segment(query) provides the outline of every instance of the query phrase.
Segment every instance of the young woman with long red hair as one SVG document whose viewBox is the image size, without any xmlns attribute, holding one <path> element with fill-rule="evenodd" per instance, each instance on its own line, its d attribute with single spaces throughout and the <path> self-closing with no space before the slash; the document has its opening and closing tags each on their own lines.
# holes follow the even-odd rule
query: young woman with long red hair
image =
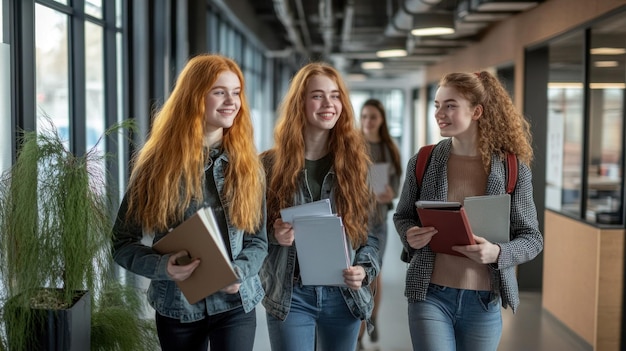
<svg viewBox="0 0 626 351">
<path fill-rule="evenodd" d="M 255 308 L 265 294 L 258 273 L 267 254 L 267 238 L 265 220 L 265 180 L 262 166 L 253 142 L 252 124 L 241 70 L 234 61 L 223 56 L 206 54 L 192 58 L 182 71 L 170 96 L 156 116 L 148 140 L 136 156 L 127 191 L 120 207 L 114 229 L 114 259 L 118 264 L 132 272 L 151 279 L 147 300 L 155 310 L 156 325 L 162 350 L 208 350 L 229 350 L 233 351 L 252 350 L 255 337 L 256 323 Z M 175 227 L 202 207 L 212 207 L 230 256 L 238 281 L 194 304 L 188 302 L 175 283 L 187 279 L 200 264 L 197 258 L 184 265 L 176 265 L 177 258 L 187 255 L 185 251 L 162 255 L 141 242 L 144 232 L 154 234 L 153 243 L 167 235 L 169 229 Z"/>
<path fill-rule="evenodd" d="M 379 271 L 377 237 L 369 235 L 368 224 L 374 209 L 374 197 L 368 182 L 369 157 L 365 140 L 357 127 L 347 89 L 338 71 L 325 63 L 310 63 L 301 68 L 294 77 L 282 103 L 278 122 L 275 129 L 275 146 L 261 155 L 267 174 L 267 200 L 269 231 L 269 252 L 260 275 L 267 293 L 263 301 L 267 314 L 270 342 L 273 351 L 355 350 L 361 320 L 370 319 L 373 301 L 369 283 L 375 279 Z M 351 266 L 342 273 L 346 287 L 302 285 L 300 277 L 292 224 L 280 220 L 280 209 L 326 198 L 330 199 L 333 212 L 342 217 L 347 241 L 351 249 Z"/>
</svg>

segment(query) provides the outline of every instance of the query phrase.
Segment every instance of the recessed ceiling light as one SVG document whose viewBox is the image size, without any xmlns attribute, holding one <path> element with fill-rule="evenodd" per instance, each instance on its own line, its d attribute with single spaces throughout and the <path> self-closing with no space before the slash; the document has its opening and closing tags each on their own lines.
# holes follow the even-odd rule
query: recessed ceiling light
<svg viewBox="0 0 626 351">
<path fill-rule="evenodd" d="M 553 89 L 582 89 L 583 87 L 583 83 L 577 82 L 549 82 L 548 84 L 548 88 Z"/>
<path fill-rule="evenodd" d="M 404 49 L 390 49 L 386 50 L 380 50 L 376 52 L 376 56 L 382 58 L 398 57 L 402 57 L 407 56 L 407 51 Z"/>
<path fill-rule="evenodd" d="M 596 55 L 618 55 L 625 54 L 626 52 L 626 48 L 622 48 L 604 47 L 599 47 L 597 48 L 592 48 L 590 51 L 591 54 Z"/>
<path fill-rule="evenodd" d="M 511 11 L 516 12 L 521 11 L 525 11 L 538 5 L 538 1 L 531 1 L 509 0 L 471 0 L 471 7 L 476 10 L 481 11 L 492 11 L 496 12 L 501 11 Z"/>
<path fill-rule="evenodd" d="M 364 81 L 367 79 L 367 75 L 360 73 L 352 73 L 347 75 L 347 80 L 352 81 Z"/>
<path fill-rule="evenodd" d="M 455 31 L 453 14 L 449 13 L 434 13 L 430 14 L 419 14 L 413 16 L 413 26 L 411 32 L 412 35 L 419 36 L 429 36 L 453 34 Z"/>
<path fill-rule="evenodd" d="M 612 67 L 617 67 L 618 65 L 618 61 L 595 61 L 594 64 L 595 67 L 603 68 Z"/>
<path fill-rule="evenodd" d="M 626 88 L 626 84 L 624 83 L 590 83 L 589 85 L 590 89 L 624 89 Z"/>
<path fill-rule="evenodd" d="M 367 61 L 369 62 L 364 62 L 361 64 L 361 68 L 365 70 L 371 70 L 382 69 L 384 66 L 382 62 L 376 61 Z"/>
<path fill-rule="evenodd" d="M 431 27 L 427 28 L 412 29 L 410 34 L 417 36 L 427 36 L 444 35 L 451 34 L 455 33 L 453 28 L 445 27 Z"/>
</svg>

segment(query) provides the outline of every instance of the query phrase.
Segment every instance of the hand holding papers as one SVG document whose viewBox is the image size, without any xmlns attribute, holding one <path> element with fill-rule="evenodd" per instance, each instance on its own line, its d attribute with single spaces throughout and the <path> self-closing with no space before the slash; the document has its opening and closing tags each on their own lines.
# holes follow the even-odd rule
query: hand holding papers
<svg viewBox="0 0 626 351">
<path fill-rule="evenodd" d="M 323 215 L 332 215 L 332 211 L 329 199 L 323 199 L 321 200 L 312 202 L 290 207 L 280 210 L 281 218 L 284 222 L 293 223 L 294 217 L 316 216 Z"/>
<path fill-rule="evenodd" d="M 290 222 L 294 229 L 295 241 L 301 278 L 303 285 L 319 285 L 346 286 L 343 276 L 343 270 L 350 266 L 349 252 L 343 225 L 340 217 L 332 214 L 330 203 L 328 199 L 318 201 L 287 208 L 281 210 L 281 217 L 284 222 Z"/>
<path fill-rule="evenodd" d="M 387 163 L 375 163 L 370 166 L 370 179 L 373 190 L 375 194 L 380 194 L 386 191 L 386 186 L 388 185 L 389 177 L 389 168 L 391 166 Z"/>
<path fill-rule="evenodd" d="M 417 212 L 423 227 L 433 226 L 439 231 L 432 238 L 429 244 L 432 250 L 436 252 L 465 257 L 464 255 L 451 249 L 452 246 L 459 245 L 475 245 L 472 232 L 465 210 L 459 202 L 425 201 L 416 201 Z"/>
<path fill-rule="evenodd" d="M 177 281 L 178 286 L 191 305 L 227 286 L 237 281 L 238 277 L 232 268 L 227 249 L 223 240 L 211 209 L 203 208 L 171 231 L 153 245 L 154 250 L 162 254 L 173 253 L 184 250 L 188 252 L 192 258 L 200 258 L 200 264 L 194 271 L 190 277 L 183 281 Z"/>
<path fill-rule="evenodd" d="M 347 244 L 341 217 L 332 215 L 312 217 L 296 217 L 293 223 L 300 273 L 303 285 L 314 285 L 347 286 L 344 281 L 343 270 L 349 267 L 350 263 Z"/>
</svg>

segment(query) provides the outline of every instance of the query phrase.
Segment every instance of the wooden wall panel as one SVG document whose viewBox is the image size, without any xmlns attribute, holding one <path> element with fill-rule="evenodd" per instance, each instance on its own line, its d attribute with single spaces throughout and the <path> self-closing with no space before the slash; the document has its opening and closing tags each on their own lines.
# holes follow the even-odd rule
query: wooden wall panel
<svg viewBox="0 0 626 351">
<path fill-rule="evenodd" d="M 624 230 L 605 230 L 601 232 L 600 245 L 599 277 L 598 298 L 597 337 L 596 350 L 620 350 L 621 314 L 622 306 L 624 267 Z"/>
<path fill-rule="evenodd" d="M 580 336 L 597 350 L 620 350 L 621 317 L 623 289 L 625 232 L 621 229 L 617 230 L 600 229 L 555 213 L 550 211 L 546 211 L 545 219 L 542 306 L 567 327 Z"/>
<path fill-rule="evenodd" d="M 598 238 L 599 230 L 584 224 L 554 213 L 547 210 L 545 219 L 542 306 L 564 324 L 590 344 L 595 345 L 597 287 L 599 262 L 599 242 Z"/>
</svg>

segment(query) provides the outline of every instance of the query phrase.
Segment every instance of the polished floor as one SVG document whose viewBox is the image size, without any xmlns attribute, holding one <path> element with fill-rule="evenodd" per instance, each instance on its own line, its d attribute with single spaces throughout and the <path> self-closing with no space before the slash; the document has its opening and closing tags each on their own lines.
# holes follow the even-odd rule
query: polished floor
<svg viewBox="0 0 626 351">
<path fill-rule="evenodd" d="M 521 292 L 521 306 L 514 316 L 510 309 L 502 310 L 503 322 L 503 333 L 498 351 L 575 351 L 592 350 L 591 346 L 575 335 L 565 327 L 541 307 L 541 294 L 537 292 Z M 390 235 L 384 260 L 382 275 L 383 283 L 382 300 L 379 313 L 379 342 L 375 344 L 370 343 L 366 335 L 364 342 L 365 351 L 411 351 L 411 347 L 407 319 L 407 302 L 403 294 L 406 265 L 399 260 L 400 244 L 394 231 L 390 230 Z M 269 344 L 265 314 L 262 305 L 257 310 L 257 334 L 254 351 L 271 351 Z"/>
</svg>

